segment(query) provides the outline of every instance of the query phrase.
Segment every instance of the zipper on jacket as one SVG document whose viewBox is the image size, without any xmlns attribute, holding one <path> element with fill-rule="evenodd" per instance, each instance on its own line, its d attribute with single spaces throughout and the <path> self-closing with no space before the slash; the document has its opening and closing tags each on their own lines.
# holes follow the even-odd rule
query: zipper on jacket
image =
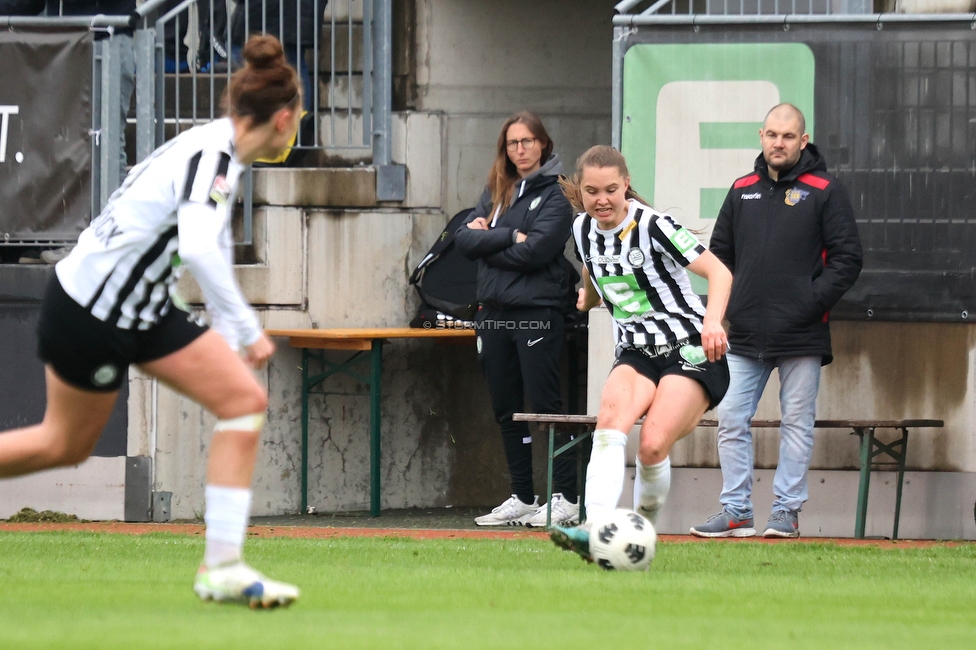
<svg viewBox="0 0 976 650">
<path fill-rule="evenodd" d="M 766 257 L 768 248 L 769 232 L 769 227 L 776 184 L 774 181 L 769 189 L 764 222 L 764 228 L 763 249 L 761 267 L 761 295 L 764 297 L 760 307 L 759 320 L 757 327 L 758 349 L 758 361 L 762 363 L 765 347 L 764 314 L 766 305 L 766 301 L 765 297 L 767 293 L 765 285 L 766 275 Z"/>
</svg>

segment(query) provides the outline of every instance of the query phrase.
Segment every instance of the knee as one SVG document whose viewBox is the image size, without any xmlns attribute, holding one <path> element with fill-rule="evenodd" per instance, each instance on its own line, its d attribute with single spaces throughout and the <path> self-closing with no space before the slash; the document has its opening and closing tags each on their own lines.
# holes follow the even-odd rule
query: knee
<svg viewBox="0 0 976 650">
<path fill-rule="evenodd" d="M 650 438 L 646 440 L 642 439 L 638 451 L 637 457 L 641 464 L 646 467 L 660 463 L 668 456 L 670 450 L 663 445 L 659 439 Z"/>
<path fill-rule="evenodd" d="M 228 395 L 221 405 L 215 409 L 215 415 L 220 419 L 230 419 L 253 414 L 266 413 L 268 406 L 268 399 L 266 391 L 255 382 L 253 384 L 232 394 Z"/>
</svg>

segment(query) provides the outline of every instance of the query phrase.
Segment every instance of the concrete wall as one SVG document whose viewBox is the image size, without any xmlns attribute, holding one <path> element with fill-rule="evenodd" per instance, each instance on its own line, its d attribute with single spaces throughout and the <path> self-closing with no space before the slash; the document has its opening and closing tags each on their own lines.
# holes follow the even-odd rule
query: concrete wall
<svg viewBox="0 0 976 650">
<path fill-rule="evenodd" d="M 568 168 L 585 147 L 609 140 L 611 1 L 415 0 L 415 102 L 393 120 L 393 160 L 407 165 L 407 200 L 399 205 L 376 206 L 371 170 L 275 172 L 258 179 L 260 201 L 274 206 L 258 210 L 253 254 L 259 262 L 237 269 L 246 294 L 257 304 L 266 327 L 404 326 L 417 306 L 406 278 L 451 214 L 474 203 L 483 186 L 502 121 L 523 107 L 540 112 Z M 497 504 L 510 493 L 500 439 L 472 348 L 402 341 L 389 344 L 384 355 L 383 507 Z M 825 369 L 819 403 L 820 417 L 935 417 L 947 420 L 944 432 L 914 434 L 909 453 L 910 469 L 947 471 L 960 502 L 976 468 L 973 428 L 974 332 L 970 325 L 835 323 L 835 363 Z M 197 407 L 136 374 L 130 382 L 130 455 L 155 455 L 155 490 L 173 491 L 173 517 L 191 517 L 202 513 L 205 452 L 213 421 Z M 365 397 L 346 395 L 364 389 L 351 380 L 333 383 L 330 395 L 315 396 L 311 404 L 309 502 L 321 511 L 363 509 L 368 502 L 368 404 Z M 300 505 L 300 351 L 282 346 L 261 378 L 270 389 L 270 414 L 255 480 L 255 515 L 295 512 Z M 673 498 L 669 510 L 695 519 L 717 508 L 715 431 L 698 431 L 677 445 L 672 456 L 676 467 L 710 473 L 700 489 L 675 490 L 692 500 Z M 818 433 L 813 466 L 819 471 L 846 473 L 857 465 L 856 443 L 845 431 Z M 613 354 L 606 312 L 592 320 L 590 365 L 591 413 Z M 756 436 L 759 467 L 775 467 L 778 437 L 771 431 Z M 759 410 L 760 417 L 777 417 L 775 377 Z M 537 490 L 543 489 L 543 445 L 536 445 Z M 820 503 L 830 499 L 814 495 L 804 513 Z M 823 485 L 848 485 L 846 477 Z M 671 525 L 679 529 L 688 522 L 676 519 Z M 931 499 L 928 488 L 917 499 Z"/>
<path fill-rule="evenodd" d="M 910 431 L 906 479 L 900 536 L 976 539 L 972 511 L 976 490 L 976 439 L 973 423 L 976 412 L 975 358 L 976 326 L 951 324 L 834 322 L 831 326 L 835 361 L 823 369 L 817 404 L 818 419 L 943 419 L 946 428 Z M 817 430 L 810 473 L 810 497 L 801 516 L 801 531 L 808 536 L 852 536 L 857 491 L 858 439 L 847 430 Z M 682 533 L 720 508 L 721 473 L 718 459 L 715 430 L 699 428 L 673 447 L 671 457 L 675 472 L 671 497 L 658 525 L 662 533 Z M 601 390 L 613 361 L 612 323 L 608 312 L 600 307 L 590 313 L 587 413 L 598 413 Z M 768 516 L 773 472 L 778 462 L 779 435 L 777 430 L 759 429 L 754 432 L 756 475 L 754 494 L 757 521 Z M 894 475 L 874 472 L 869 500 L 868 535 L 890 535 L 894 503 Z M 778 380 L 774 372 L 755 415 L 760 419 L 779 419 Z M 627 455 L 631 465 L 636 454 L 638 427 L 631 431 Z M 632 471 L 620 503 L 632 504 Z M 880 440 L 894 433 L 878 431 Z"/>
<path fill-rule="evenodd" d="M 591 144 L 609 142 L 611 1 L 538 2 L 459 0 L 416 0 L 412 30 L 416 55 L 410 71 L 416 87 L 414 106 L 393 117 L 393 159 L 408 166 L 407 200 L 397 206 L 377 207 L 369 168 L 329 172 L 265 172 L 256 179 L 256 201 L 274 206 L 258 210 L 255 224 L 254 264 L 238 267 L 239 282 L 269 328 L 403 326 L 414 315 L 418 302 L 406 279 L 453 212 L 474 204 L 486 180 L 501 123 L 522 108 L 539 112 L 568 165 Z M 398 341 L 385 347 L 383 378 L 383 507 L 497 504 L 510 493 L 500 439 L 473 347 Z M 177 519 L 202 513 L 205 458 L 213 419 L 196 406 L 137 374 L 132 381 L 130 452 L 155 454 L 155 490 L 172 492 L 172 513 Z M 347 394 L 364 390 L 351 379 L 332 382 L 329 395 L 314 396 L 310 408 L 309 503 L 322 511 L 366 508 L 369 496 L 368 399 Z M 271 406 L 256 475 L 254 514 L 296 512 L 301 501 L 300 351 L 281 346 L 260 379 L 268 385 Z M 542 444 L 536 447 L 537 489 L 544 489 Z M 199 291 L 189 279 L 180 287 L 189 299 L 199 299 Z"/>
<path fill-rule="evenodd" d="M 485 184 L 501 125 L 510 114 L 523 109 L 539 113 L 567 169 L 573 166 L 577 157 L 591 145 L 610 142 L 610 86 L 612 17 L 614 0 L 535 0 L 529 3 L 522 0 L 416 0 L 416 48 L 417 111 L 444 114 L 443 162 L 445 170 L 442 208 L 448 215 L 473 205 Z"/>
</svg>

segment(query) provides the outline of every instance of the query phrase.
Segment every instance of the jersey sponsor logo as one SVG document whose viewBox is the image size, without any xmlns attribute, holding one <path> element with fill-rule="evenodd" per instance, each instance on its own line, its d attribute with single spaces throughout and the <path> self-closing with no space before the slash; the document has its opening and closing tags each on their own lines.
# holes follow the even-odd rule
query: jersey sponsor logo
<svg viewBox="0 0 976 650">
<path fill-rule="evenodd" d="M 210 198 L 220 205 L 226 205 L 230 194 L 231 188 L 225 177 L 223 175 L 219 175 L 215 178 L 209 194 Z"/>
<path fill-rule="evenodd" d="M 645 259 L 644 253 L 640 249 L 636 248 L 631 248 L 627 255 L 627 259 L 632 267 L 642 267 L 644 263 Z"/>
<path fill-rule="evenodd" d="M 586 258 L 586 262 L 593 262 L 599 265 L 619 264 L 620 260 L 620 255 L 596 255 Z"/>
<path fill-rule="evenodd" d="M 689 364 L 696 366 L 703 364 L 707 361 L 707 357 L 705 354 L 702 346 L 684 345 L 679 350 L 679 355 Z"/>
<path fill-rule="evenodd" d="M 671 242 L 678 250 L 682 254 L 684 254 L 693 248 L 698 244 L 698 240 L 686 228 L 680 228 L 669 238 Z"/>
<path fill-rule="evenodd" d="M 740 196 L 740 200 L 756 200 L 761 199 L 763 195 L 759 191 L 754 193 L 745 193 Z"/>
<path fill-rule="evenodd" d="M 538 207 L 541 202 L 541 197 L 535 197 L 537 198 L 533 199 L 529 206 L 529 211 L 534 210 Z"/>
<path fill-rule="evenodd" d="M 617 321 L 637 320 L 644 314 L 651 310 L 650 302 L 645 292 L 639 285 L 635 276 L 631 274 L 620 276 L 606 276 L 597 279 L 598 286 L 605 300 L 613 306 L 613 316 Z"/>
<path fill-rule="evenodd" d="M 808 191 L 801 190 L 797 188 L 792 188 L 786 192 L 785 199 L 785 204 L 792 207 L 796 205 L 810 194 Z"/>
<path fill-rule="evenodd" d="M 617 236 L 620 241 L 624 241 L 624 240 L 631 230 L 636 227 L 637 223 L 636 221 L 631 221 Z"/>
</svg>

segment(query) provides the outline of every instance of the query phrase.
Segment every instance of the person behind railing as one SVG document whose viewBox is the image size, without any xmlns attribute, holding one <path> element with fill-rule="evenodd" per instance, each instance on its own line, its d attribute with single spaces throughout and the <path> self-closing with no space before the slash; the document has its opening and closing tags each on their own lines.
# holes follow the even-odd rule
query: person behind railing
<svg viewBox="0 0 976 650">
<path fill-rule="evenodd" d="M 67 16 L 93 16 L 99 14 L 110 16 L 128 16 L 134 13 L 137 0 L 0 0 L 0 15 L 17 16 L 36 16 L 42 13 L 48 17 Z M 113 28 L 112 35 L 119 45 L 120 61 L 120 130 L 119 157 L 120 183 L 125 179 L 128 163 L 125 142 L 125 129 L 135 87 L 135 56 L 133 44 L 133 32 L 131 28 Z M 19 253 L 18 263 L 25 264 L 52 263 L 61 259 L 68 249 L 64 248 L 43 251 L 35 247 L 28 247 Z M 108 30 L 96 30 L 93 37 L 96 42 L 110 37 Z"/>
<path fill-rule="evenodd" d="M 258 158 L 277 155 L 296 133 L 301 112 L 301 87 L 276 38 L 256 35 L 242 49 L 246 65 L 232 77 L 225 99 L 228 117 L 187 130 L 163 145 L 131 171 L 121 188 L 113 194 L 100 216 L 81 234 L 77 247 L 58 264 L 44 296 L 38 328 L 38 352 L 46 367 L 47 405 L 42 423 L 0 434 L 0 477 L 20 476 L 53 467 L 76 465 L 88 458 L 108 421 L 130 364 L 201 404 L 218 418 L 209 449 L 205 494 L 206 547 L 193 589 L 201 599 L 242 602 L 258 608 L 289 604 L 299 596 L 297 587 L 265 578 L 242 561 L 242 550 L 252 499 L 251 482 L 267 407 L 267 394 L 249 369 L 263 366 L 275 349 L 233 278 L 231 217 L 244 167 Z M 174 305 L 171 290 L 183 265 L 201 286 L 215 325 L 211 330 Z"/>
<path fill-rule="evenodd" d="M 232 42 L 239 44 L 245 40 L 245 32 L 249 35 L 264 33 L 275 35 L 281 40 L 287 59 L 298 71 L 303 86 L 304 110 L 311 111 L 314 98 L 314 89 L 306 54 L 314 47 L 316 31 L 321 42 L 322 18 L 328 0 L 286 0 L 283 4 L 276 0 L 238 0 L 231 21 Z"/>
<path fill-rule="evenodd" d="M 574 286 L 567 272 L 563 249 L 569 237 L 573 210 L 560 191 L 557 183 L 563 168 L 548 133 L 537 115 L 523 111 L 507 119 L 501 130 L 488 183 L 473 212 L 455 234 L 456 247 L 467 259 L 478 260 L 477 298 L 482 307 L 476 316 L 478 360 L 487 380 L 493 411 L 500 428 L 511 480 L 512 496 L 491 512 L 474 520 L 480 526 L 523 525 L 546 527 L 547 505 L 539 505 L 533 486 L 531 434 L 526 423 L 513 421 L 514 413 L 523 411 L 525 394 L 537 413 L 560 414 L 563 408 L 560 390 L 560 358 L 564 343 L 564 311 Z M 554 493 L 551 500 L 552 522 L 575 522 L 579 514 L 575 447 L 554 459 Z"/>
<path fill-rule="evenodd" d="M 577 254 L 584 265 L 584 288 L 579 291 L 577 306 L 583 312 L 603 302 L 613 316 L 617 358 L 603 388 L 586 479 L 586 522 L 576 527 L 555 526 L 550 533 L 554 543 L 591 561 L 589 550 L 589 529 L 617 506 L 623 488 L 628 432 L 642 418 L 634 493 L 634 509 L 654 523 L 670 491 L 671 473 L 669 454 L 672 444 L 692 432 L 706 410 L 716 407 L 729 387 L 729 371 L 726 359 L 727 339 L 722 323 L 732 284 L 732 275 L 722 262 L 700 244 L 696 237 L 667 214 L 655 211 L 632 189 L 625 158 L 614 148 L 597 144 L 579 158 L 575 177 L 562 182 L 567 196 L 579 213 L 573 225 Z M 692 289 L 686 269 L 708 280 L 707 308 Z"/>
</svg>

